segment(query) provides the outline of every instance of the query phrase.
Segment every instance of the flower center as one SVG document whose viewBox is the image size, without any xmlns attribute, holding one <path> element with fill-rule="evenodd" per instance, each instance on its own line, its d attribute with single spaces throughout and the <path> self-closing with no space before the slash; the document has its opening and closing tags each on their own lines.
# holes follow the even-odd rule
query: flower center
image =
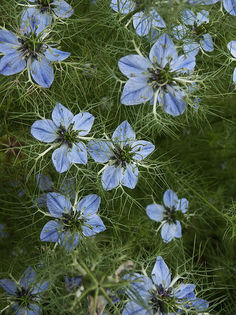
<svg viewBox="0 0 236 315">
<path fill-rule="evenodd" d="M 191 25 L 187 25 L 187 27 L 194 37 L 198 36 L 202 37 L 202 34 L 207 32 L 206 23 L 200 24 L 202 25 L 197 26 L 197 24 L 195 21 L 193 26 Z"/>
<path fill-rule="evenodd" d="M 61 124 L 57 132 L 58 138 L 58 142 L 62 142 L 65 143 L 71 148 L 73 143 L 75 143 L 78 139 L 78 130 L 73 130 L 73 127 L 74 123 L 71 123 L 66 131 L 66 128 L 63 126 Z"/>
<path fill-rule="evenodd" d="M 81 231 L 82 230 L 81 228 L 82 226 L 85 222 L 85 218 L 79 215 L 78 213 L 74 214 L 68 213 L 64 213 L 62 219 L 64 226 L 64 230 L 70 230 L 73 234 L 73 232 L 77 232 L 77 233 Z"/>
<path fill-rule="evenodd" d="M 169 309 L 168 305 L 170 304 L 172 298 L 170 297 L 171 290 L 170 288 L 166 290 L 160 283 L 160 285 L 156 286 L 156 290 L 152 290 L 151 293 L 151 298 L 149 302 L 149 306 L 150 304 L 154 312 L 161 312 L 168 313 Z"/>
<path fill-rule="evenodd" d="M 17 40 L 21 43 L 21 47 L 18 49 L 23 52 L 23 55 L 29 58 L 29 57 L 33 57 L 36 58 L 41 51 L 42 53 L 43 44 L 39 41 L 38 40 L 35 33 L 31 33 L 30 36 L 31 37 L 21 38 Z"/>
<path fill-rule="evenodd" d="M 33 300 L 34 299 L 34 295 L 32 295 L 30 289 L 26 289 L 21 287 L 22 288 L 17 288 L 16 295 L 16 303 L 23 305 L 27 307 L 28 307 L 28 306 Z"/>
<path fill-rule="evenodd" d="M 114 159 L 116 159 L 118 164 L 124 166 L 126 166 L 126 163 L 130 163 L 134 154 L 135 153 L 131 152 L 131 148 L 127 145 L 122 148 L 121 148 L 118 146 L 117 145 L 113 151 L 115 156 L 114 155 Z"/>
<path fill-rule="evenodd" d="M 39 0 L 37 1 L 40 8 L 40 11 L 43 13 L 50 10 L 51 4 L 53 1 L 54 0 Z"/>
<path fill-rule="evenodd" d="M 172 72 L 170 72 L 170 68 L 168 63 L 163 69 L 158 67 L 157 65 L 154 65 L 154 68 L 150 68 L 148 69 L 150 76 L 149 74 L 148 82 L 154 89 L 158 89 L 160 87 L 164 87 L 168 84 L 169 84 L 173 82 L 174 73 Z"/>
</svg>

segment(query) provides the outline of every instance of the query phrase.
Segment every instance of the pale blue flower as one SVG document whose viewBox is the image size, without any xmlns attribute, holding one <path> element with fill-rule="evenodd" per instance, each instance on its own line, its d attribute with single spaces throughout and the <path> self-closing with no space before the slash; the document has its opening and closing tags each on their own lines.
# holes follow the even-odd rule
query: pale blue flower
<svg viewBox="0 0 236 315">
<path fill-rule="evenodd" d="M 40 294 L 49 288 L 49 282 L 45 282 L 41 283 L 36 281 L 36 273 L 32 267 L 28 267 L 24 272 L 21 278 L 18 283 L 15 282 L 9 279 L 0 279 L 0 286 L 11 296 L 9 297 L 12 302 L 13 314 L 16 315 L 20 315 L 24 314 L 31 315 L 37 315 L 42 313 L 41 309 L 38 303 L 40 299 Z"/>
<path fill-rule="evenodd" d="M 234 58 L 236 58 L 236 41 L 230 41 L 227 45 L 227 47 Z M 236 83 L 236 66 L 233 73 L 233 81 L 235 85 Z"/>
<path fill-rule="evenodd" d="M 59 50 L 47 44 L 45 38 L 46 34 L 42 30 L 46 27 L 34 16 L 28 20 L 27 26 L 23 25 L 18 35 L 13 34 L 11 31 L 5 30 L 0 30 L 0 51 L 3 55 L 0 61 L 0 74 L 8 76 L 21 72 L 26 68 L 27 68 L 29 76 L 33 78 L 36 83 L 45 88 L 49 88 L 54 80 L 53 62 L 59 62 L 64 60 L 70 56 L 70 53 Z"/>
<path fill-rule="evenodd" d="M 147 3 L 147 4 L 146 8 L 141 9 L 133 15 L 133 25 L 138 35 L 143 36 L 147 35 L 153 27 L 154 28 L 164 28 L 167 26 L 162 18 L 151 5 Z M 117 12 L 119 12 L 123 14 L 127 14 L 131 12 L 137 8 L 141 5 L 141 1 L 129 0 L 112 0 L 110 5 L 113 10 Z"/>
<path fill-rule="evenodd" d="M 177 116 L 183 113 L 186 107 L 185 96 L 190 90 L 189 86 L 194 83 L 190 79 L 190 75 L 195 66 L 195 57 L 190 55 L 184 55 L 178 56 L 176 48 L 169 36 L 164 33 L 152 47 L 149 54 L 149 59 L 139 55 L 129 55 L 121 58 L 118 63 L 120 71 L 129 79 L 125 85 L 123 91 L 121 98 L 121 103 L 125 105 L 135 105 L 150 101 L 153 103 L 154 109 L 153 107 L 154 114 L 157 103 L 158 104 L 163 107 L 164 111 L 173 116 Z"/>
<path fill-rule="evenodd" d="M 70 167 L 72 163 L 87 164 L 87 152 L 86 145 L 82 141 L 83 137 L 89 133 L 92 127 L 95 117 L 88 112 L 82 112 L 74 116 L 71 111 L 58 102 L 52 111 L 52 120 L 48 119 L 36 120 L 31 127 L 31 134 L 38 140 L 48 143 L 53 143 L 59 146 L 52 154 L 52 161 L 57 171 L 60 173 L 67 171 Z"/>
<path fill-rule="evenodd" d="M 222 1 L 225 9 L 228 13 L 234 16 L 236 16 L 236 0 L 188 0 L 188 3 L 192 4 L 209 5 L 214 4 L 220 1 Z"/>
<path fill-rule="evenodd" d="M 205 24 L 209 23 L 209 12 L 205 10 L 200 11 L 196 14 L 192 11 L 188 9 L 185 9 L 182 15 L 182 21 L 185 25 L 179 25 L 173 28 L 173 34 L 178 40 L 183 39 L 183 49 L 186 54 L 190 54 L 195 57 L 198 53 L 200 48 L 205 51 L 210 52 L 214 51 L 214 46 L 211 35 L 208 33 L 206 33 Z"/>
<path fill-rule="evenodd" d="M 56 218 L 56 220 L 51 220 L 44 225 L 40 235 L 40 241 L 57 242 L 68 250 L 75 249 L 80 240 L 84 237 L 92 236 L 105 230 L 106 228 L 101 219 L 96 213 L 97 213 L 101 200 L 99 196 L 92 194 L 86 196 L 73 206 L 68 198 L 58 193 L 53 192 L 47 194 L 47 207 L 52 217 Z"/>
<path fill-rule="evenodd" d="M 185 314 L 184 309 L 199 310 L 203 310 L 207 309 L 209 305 L 207 301 L 196 298 L 194 291 L 196 285 L 192 284 L 176 283 L 175 278 L 171 283 L 171 275 L 168 267 L 161 256 L 158 256 L 151 274 L 152 280 L 148 277 L 137 273 L 132 274 L 134 275 L 127 274 L 124 278 L 131 281 L 130 287 L 127 290 L 127 294 L 131 300 L 126 305 L 121 315 L 131 315 L 135 314 L 142 315 L 164 315 Z"/>
<path fill-rule="evenodd" d="M 105 190 L 110 190 L 120 185 L 123 185 L 134 190 L 138 180 L 138 164 L 154 150 L 155 148 L 153 144 L 147 141 L 140 140 L 136 140 L 135 132 L 127 121 L 123 121 L 115 130 L 110 141 L 100 140 L 102 141 L 94 140 L 90 141 L 87 146 L 89 153 L 94 160 L 99 163 L 106 163 L 102 176 L 102 185 Z"/>
<path fill-rule="evenodd" d="M 188 209 L 188 200 L 184 198 L 180 199 L 179 200 L 177 196 L 172 190 L 169 189 L 164 192 L 163 199 L 164 206 L 155 203 L 151 204 L 146 207 L 146 212 L 149 218 L 157 222 L 162 222 L 161 236 L 163 241 L 167 243 L 171 241 L 175 238 L 182 238 L 182 231 L 180 222 L 177 218 L 182 215 L 181 213 L 185 214 Z"/>
</svg>

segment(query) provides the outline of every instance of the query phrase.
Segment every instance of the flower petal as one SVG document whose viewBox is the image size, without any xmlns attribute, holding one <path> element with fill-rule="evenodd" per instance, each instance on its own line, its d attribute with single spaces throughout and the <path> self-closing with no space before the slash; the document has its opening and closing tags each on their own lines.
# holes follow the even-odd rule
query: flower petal
<svg viewBox="0 0 236 315">
<path fill-rule="evenodd" d="M 41 12 L 39 8 L 31 7 L 24 10 L 21 16 L 21 22 L 20 26 L 22 33 L 26 35 L 29 34 L 33 33 L 35 31 L 37 35 L 44 30 L 47 26 L 51 24 L 52 20 L 52 16 L 46 12 L 44 13 Z"/>
<path fill-rule="evenodd" d="M 236 0 L 223 0 L 223 4 L 226 11 L 230 14 L 234 16 L 236 16 Z"/>
<path fill-rule="evenodd" d="M 90 131 L 94 122 L 95 117 L 93 115 L 88 112 L 83 112 L 74 116 L 73 121 L 72 119 L 73 126 L 73 130 L 79 131 L 78 134 L 79 136 L 83 136 L 87 135 Z"/>
<path fill-rule="evenodd" d="M 133 25 L 136 32 L 139 36 L 144 36 L 148 34 L 151 29 L 152 25 L 152 17 L 148 14 L 147 14 L 142 11 L 138 12 L 133 15 Z"/>
<path fill-rule="evenodd" d="M 151 204 L 146 207 L 146 212 L 148 216 L 151 220 L 153 220 L 157 222 L 161 222 L 163 219 L 163 214 L 165 210 L 165 209 L 162 205 L 158 204 Z"/>
<path fill-rule="evenodd" d="M 166 34 L 162 34 L 157 41 L 152 47 L 150 51 L 149 56 L 150 60 L 154 63 L 158 63 L 163 69 L 165 67 L 169 60 L 174 59 L 178 57 L 177 51 L 173 42 L 170 37 Z"/>
<path fill-rule="evenodd" d="M 183 12 L 182 17 L 181 15 L 182 19 L 182 20 L 185 25 L 189 25 L 193 26 L 196 21 L 197 23 L 197 18 L 193 11 L 192 11 L 189 9 L 185 9 Z"/>
<path fill-rule="evenodd" d="M 178 224 L 176 220 L 176 223 L 166 223 L 162 226 L 161 233 L 162 240 L 166 243 L 168 243 L 170 242 L 176 237 L 180 238 L 182 236 L 181 233 L 181 227 L 179 222 Z"/>
<path fill-rule="evenodd" d="M 170 65 L 171 71 L 181 73 L 187 73 L 191 72 L 194 68 L 196 64 L 196 60 L 194 56 L 192 55 L 181 55 L 171 62 Z"/>
<path fill-rule="evenodd" d="M 227 47 L 232 55 L 232 56 L 236 58 L 236 41 L 230 41 L 227 45 Z"/>
<path fill-rule="evenodd" d="M 169 208 L 170 208 L 174 207 L 176 210 L 178 203 L 178 198 L 176 194 L 170 189 L 169 189 L 167 190 L 166 190 L 163 196 L 163 201 L 165 206 Z"/>
<path fill-rule="evenodd" d="M 151 315 L 154 313 L 150 310 L 147 310 L 148 305 L 144 308 L 145 307 L 133 301 L 129 301 L 126 305 L 123 311 L 122 310 L 122 315 Z"/>
<path fill-rule="evenodd" d="M 20 282 L 21 287 L 23 287 L 25 289 L 29 289 L 30 285 L 32 285 L 35 281 L 36 277 L 36 273 L 34 269 L 33 268 L 29 266 L 29 268 L 28 266 L 21 277 Z"/>
<path fill-rule="evenodd" d="M 134 189 L 137 183 L 138 179 L 138 174 L 139 172 L 137 166 L 134 164 L 129 164 L 131 165 L 127 165 L 125 170 L 123 174 L 122 180 L 121 181 L 122 185 L 123 185 L 131 189 Z"/>
<path fill-rule="evenodd" d="M 38 186 L 41 191 L 46 191 L 52 188 L 53 183 L 51 179 L 47 176 L 43 174 L 36 174 L 36 182 Z"/>
<path fill-rule="evenodd" d="M 202 47 L 205 51 L 212 52 L 214 50 L 214 46 L 213 41 L 211 35 L 207 33 L 208 34 L 204 34 L 203 37 L 203 38 L 200 42 L 200 43 Z"/>
<path fill-rule="evenodd" d="M 208 19 L 209 13 L 209 12 L 205 10 L 201 10 L 201 11 L 197 13 L 197 26 L 199 26 L 204 23 L 209 23 L 209 17 Z"/>
<path fill-rule="evenodd" d="M 115 155 L 114 154 L 112 150 L 113 145 L 112 144 L 110 141 L 106 141 L 100 140 L 102 141 L 95 140 L 91 140 L 87 145 L 87 149 L 90 155 L 94 160 L 96 162 L 101 163 L 105 163 L 110 160 L 111 157 Z"/>
<path fill-rule="evenodd" d="M 0 52 L 5 54 L 14 53 L 16 50 L 20 45 L 19 41 L 18 40 L 17 36 L 10 31 L 6 30 L 0 30 Z"/>
<path fill-rule="evenodd" d="M 153 285 L 153 284 L 150 278 L 146 276 L 142 275 L 138 273 L 133 273 L 135 274 L 125 274 L 122 278 L 131 282 L 130 285 L 126 291 L 126 292 L 130 299 L 135 300 L 143 299 L 144 300 L 148 300 L 150 297 L 150 290 L 152 289 Z"/>
<path fill-rule="evenodd" d="M 149 14 L 151 15 L 152 21 L 152 25 L 153 29 L 154 27 L 159 28 L 166 28 L 166 25 L 164 20 L 163 19 L 155 9 L 151 9 Z"/>
<path fill-rule="evenodd" d="M 77 207 L 77 211 L 82 213 L 84 217 L 87 217 L 94 214 L 98 211 L 100 205 L 101 199 L 98 195 L 94 194 L 89 194 L 80 200 Z"/>
<path fill-rule="evenodd" d="M 233 73 L 233 81 L 236 85 L 236 66 Z"/>
<path fill-rule="evenodd" d="M 70 56 L 70 54 L 69 52 L 65 52 L 49 46 L 47 50 L 44 53 L 45 57 L 49 60 L 54 62 L 55 61 L 62 61 L 66 59 Z"/>
<path fill-rule="evenodd" d="M 163 110 L 167 113 L 173 116 L 179 116 L 179 115 L 183 114 L 186 108 L 186 103 L 182 100 L 185 95 L 183 91 L 181 91 L 176 85 L 174 88 L 167 85 L 167 91 L 169 92 L 162 92 L 158 97 L 159 104 L 163 106 Z"/>
<path fill-rule="evenodd" d="M 87 237 L 90 236 L 92 236 L 105 230 L 106 230 L 106 228 L 103 222 L 99 216 L 95 214 L 94 214 L 86 220 L 86 221 L 82 226 L 83 235 Z"/>
<path fill-rule="evenodd" d="M 52 192 L 47 194 L 47 206 L 50 213 L 53 217 L 58 218 L 62 217 L 63 213 L 70 213 L 70 211 L 72 207 L 70 200 L 65 196 L 55 192 Z"/>
<path fill-rule="evenodd" d="M 191 42 L 186 40 L 184 44 L 183 45 L 183 49 L 184 53 L 190 56 L 194 57 L 198 54 L 200 46 L 201 45 L 197 42 L 192 42 L 191 40 Z"/>
<path fill-rule="evenodd" d="M 171 277 L 168 266 L 166 264 L 161 256 L 158 256 L 155 264 L 151 274 L 153 282 L 157 285 L 161 285 L 165 288 L 168 288 L 170 284 L 171 280 Z"/>
<path fill-rule="evenodd" d="M 53 220 L 51 220 L 45 224 L 40 234 L 40 239 L 41 241 L 54 242 L 58 242 L 59 236 L 62 231 L 62 226 L 57 222 Z"/>
<path fill-rule="evenodd" d="M 52 154 L 52 161 L 57 171 L 57 172 L 62 173 L 66 171 L 70 168 L 71 164 L 67 156 L 68 152 L 68 146 L 66 145 L 61 145 L 60 147 L 55 150 L 54 151 Z"/>
<path fill-rule="evenodd" d="M 32 296 L 34 294 L 40 294 L 46 290 L 47 290 L 49 286 L 49 282 L 47 281 L 48 282 L 38 283 L 36 284 L 31 292 Z"/>
<path fill-rule="evenodd" d="M 7 76 L 19 73 L 20 72 L 26 67 L 26 63 L 25 59 L 23 59 L 22 53 L 18 51 L 16 51 L 9 54 L 3 56 L 0 61 L 0 73 L 3 75 Z"/>
<path fill-rule="evenodd" d="M 72 148 L 69 149 L 68 152 L 67 156 L 70 162 L 73 163 L 83 164 L 86 165 L 87 163 L 87 150 L 86 145 L 82 142 L 78 142 L 74 144 L 73 143 Z"/>
<path fill-rule="evenodd" d="M 181 299 L 185 298 L 188 294 L 194 291 L 195 287 L 195 285 L 193 284 L 185 284 L 181 283 L 178 287 L 174 288 L 173 293 L 175 298 Z"/>
<path fill-rule="evenodd" d="M 102 185 L 105 190 L 110 190 L 117 187 L 119 185 L 122 178 L 122 176 L 123 168 L 119 166 L 117 167 L 113 166 L 109 166 L 103 171 L 102 178 Z"/>
<path fill-rule="evenodd" d="M 31 127 L 31 133 L 33 137 L 40 141 L 42 141 L 46 143 L 50 143 L 55 141 L 58 137 L 57 132 L 58 128 L 51 119 L 43 119 L 43 120 L 39 120 L 35 121 Z"/>
<path fill-rule="evenodd" d="M 132 158 L 138 161 L 140 161 L 142 160 L 149 155 L 154 151 L 155 147 L 151 142 L 140 140 L 133 142 L 131 146 L 132 150 L 131 152 L 135 153 L 135 154 Z"/>
<path fill-rule="evenodd" d="M 54 79 L 53 68 L 50 62 L 51 61 L 48 61 L 46 57 L 41 56 L 41 58 L 37 59 L 34 60 L 31 65 L 31 75 L 33 79 L 34 79 L 36 83 L 45 88 L 49 88 L 51 85 Z"/>
<path fill-rule="evenodd" d="M 131 145 L 135 139 L 135 133 L 134 131 L 128 122 L 128 121 L 125 120 L 117 127 L 113 133 L 112 137 L 112 141 L 115 143 L 119 143 L 119 144 L 121 147 L 122 148 L 127 145 Z"/>
<path fill-rule="evenodd" d="M 135 6 L 134 2 L 131 0 L 112 0 L 110 6 L 114 11 L 119 12 L 125 14 L 126 14 L 134 10 Z"/>
<path fill-rule="evenodd" d="M 71 16 L 74 12 L 72 8 L 66 1 L 62 0 L 55 0 L 52 2 L 54 14 L 61 18 L 67 18 Z"/>
<path fill-rule="evenodd" d="M 188 211 L 188 207 L 189 203 L 187 199 L 185 198 L 181 198 L 183 199 L 178 200 L 178 204 L 176 210 L 180 210 L 183 212 L 181 213 L 186 213 Z"/>
<path fill-rule="evenodd" d="M 187 27 L 184 25 L 177 25 L 179 26 L 175 26 L 172 30 L 172 33 L 174 37 L 178 40 L 179 40 L 183 39 L 186 35 L 188 31 Z"/>
<path fill-rule="evenodd" d="M 121 98 L 121 103 L 125 105 L 135 105 L 147 102 L 148 101 L 153 97 L 153 90 L 152 86 L 148 85 L 147 80 L 147 78 L 143 77 L 133 77 L 128 80 L 124 87 L 123 92 Z"/>
<path fill-rule="evenodd" d="M 64 232 L 60 234 L 58 241 L 58 243 L 62 246 L 67 250 L 70 251 L 76 248 L 81 238 L 82 237 L 78 234 L 72 234 L 71 231 L 67 230 L 64 234 Z"/>
<path fill-rule="evenodd" d="M 17 290 L 17 286 L 15 282 L 11 280 L 7 279 L 1 279 L 0 281 L 0 285 L 3 289 L 4 290 L 9 294 L 12 295 L 16 295 Z"/>
<path fill-rule="evenodd" d="M 148 68 L 151 68 L 152 66 L 151 61 L 150 63 L 149 59 L 139 55 L 128 55 L 126 56 L 121 58 L 118 62 L 118 66 L 120 70 L 123 74 L 129 78 L 134 77 L 141 76 L 145 76 L 148 75 L 144 73 L 148 72 Z"/>
<path fill-rule="evenodd" d="M 62 126 L 66 128 L 64 129 L 68 129 L 69 125 L 72 124 L 72 123 L 74 116 L 71 111 L 61 104 L 57 102 L 53 110 L 52 115 L 52 119 L 55 124 L 59 127 Z"/>
</svg>

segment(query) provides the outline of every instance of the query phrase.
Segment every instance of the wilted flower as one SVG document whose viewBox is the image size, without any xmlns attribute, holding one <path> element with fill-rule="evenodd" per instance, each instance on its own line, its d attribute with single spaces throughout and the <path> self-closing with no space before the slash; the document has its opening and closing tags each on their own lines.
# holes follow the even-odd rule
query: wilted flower
<svg viewBox="0 0 236 315">
<path fill-rule="evenodd" d="M 188 209 L 188 200 L 184 198 L 180 199 L 179 200 L 177 196 L 172 190 L 169 189 L 164 192 L 163 198 L 163 202 L 165 207 L 159 204 L 151 204 L 146 207 L 146 212 L 149 218 L 157 222 L 162 222 L 161 236 L 164 242 L 168 243 L 174 238 L 182 238 L 182 233 L 180 221 L 178 219 L 181 215 L 186 213 Z"/>
<path fill-rule="evenodd" d="M 138 179 L 138 173 L 139 173 L 137 164 L 150 154 L 155 148 L 153 144 L 147 141 L 139 140 L 135 140 L 135 132 L 127 121 L 123 121 L 115 130 L 110 141 L 100 140 L 102 141 L 94 140 L 90 141 L 87 146 L 89 153 L 94 160 L 99 163 L 107 163 L 102 174 L 102 185 L 105 190 L 111 190 L 119 185 L 123 185 L 132 189 L 136 186 Z"/>
</svg>

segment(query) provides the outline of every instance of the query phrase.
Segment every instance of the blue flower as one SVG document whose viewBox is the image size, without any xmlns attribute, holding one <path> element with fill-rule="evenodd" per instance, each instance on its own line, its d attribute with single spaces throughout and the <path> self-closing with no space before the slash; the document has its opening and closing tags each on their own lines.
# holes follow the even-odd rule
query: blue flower
<svg viewBox="0 0 236 315">
<path fill-rule="evenodd" d="M 236 16 L 236 0 L 223 0 L 223 4 L 224 7 L 226 11 L 230 14 L 234 16 Z M 222 0 L 188 0 L 188 3 L 192 4 L 209 5 L 214 4 Z"/>
<path fill-rule="evenodd" d="M 66 276 L 65 279 L 65 286 L 67 291 L 71 291 L 74 287 L 78 287 L 81 284 L 82 280 L 82 276 L 76 276 L 72 277 Z"/>
<path fill-rule="evenodd" d="M 48 143 L 54 143 L 54 145 L 60 145 L 60 147 L 55 150 L 52 155 L 52 160 L 56 170 L 60 173 L 67 171 L 70 167 L 72 163 L 87 164 L 87 152 L 86 145 L 81 140 L 83 136 L 87 135 L 92 127 L 94 120 L 94 116 L 87 112 L 80 113 L 74 116 L 68 109 L 59 103 L 57 103 L 52 112 L 52 120 L 48 119 L 39 120 L 35 121 L 31 127 L 31 134 L 38 140 Z"/>
<path fill-rule="evenodd" d="M 99 163 L 107 163 L 103 171 L 102 178 L 102 185 L 105 190 L 110 190 L 117 187 L 119 185 L 123 185 L 134 190 L 138 180 L 138 169 L 137 164 L 150 154 L 155 148 L 153 144 L 147 141 L 139 140 L 135 140 L 135 133 L 130 125 L 127 121 L 123 121 L 116 129 L 113 134 L 111 141 L 95 140 L 90 141 L 87 147 L 89 153 L 94 160 Z"/>
<path fill-rule="evenodd" d="M 40 235 L 40 241 L 57 242 L 68 250 L 75 249 L 79 241 L 83 236 L 87 237 L 92 236 L 105 230 L 106 228 L 101 219 L 96 213 L 97 213 L 101 200 L 99 196 L 92 194 L 88 195 L 83 198 L 76 204 L 73 207 L 69 199 L 63 195 L 53 192 L 47 194 L 47 207 L 52 217 L 56 218 L 56 220 L 51 220 L 44 225 Z"/>
<path fill-rule="evenodd" d="M 0 279 L 0 286 L 11 296 L 13 311 L 14 309 L 14 315 L 19 315 L 23 314 L 34 315 L 41 314 L 41 309 L 38 305 L 41 293 L 48 289 L 49 282 L 45 282 L 41 283 L 36 282 L 36 273 L 32 267 L 28 267 L 24 272 L 18 284 L 9 279 Z"/>
<path fill-rule="evenodd" d="M 181 283 L 173 287 L 172 283 L 176 283 L 175 278 L 171 283 L 171 276 L 168 267 L 161 256 L 158 256 L 151 274 L 152 280 L 148 277 L 137 273 L 132 274 L 134 275 L 127 274 L 124 278 L 131 281 L 129 289 L 127 289 L 127 293 L 131 300 L 126 305 L 121 315 L 141 314 L 139 315 L 152 315 L 156 314 L 161 315 L 171 315 L 183 313 L 182 309 L 200 310 L 207 309 L 209 305 L 207 301 L 196 298 L 194 293 L 195 285 L 193 284 L 187 284 Z"/>
<path fill-rule="evenodd" d="M 198 53 L 200 48 L 206 51 L 211 52 L 214 50 L 214 46 L 211 35 L 209 33 L 203 34 L 206 30 L 204 25 L 210 22 L 208 18 L 209 12 L 205 10 L 200 11 L 196 14 L 192 11 L 186 8 L 182 15 L 182 22 L 186 25 L 180 25 L 173 28 L 173 34 L 178 40 L 183 39 L 183 49 L 186 54 L 190 54 L 195 57 Z"/>
<path fill-rule="evenodd" d="M 232 41 L 228 43 L 227 46 L 227 47 L 234 58 L 236 58 L 236 41 Z M 233 81 L 236 85 L 236 66 L 233 73 Z"/>
<path fill-rule="evenodd" d="M 183 113 L 186 107 L 186 103 L 184 99 L 189 89 L 189 82 L 193 84 L 187 77 L 187 79 L 182 76 L 186 74 L 189 76 L 195 66 L 195 57 L 188 55 L 184 55 L 178 56 L 177 51 L 172 41 L 168 35 L 164 33 L 152 47 L 149 54 L 149 59 L 139 55 L 129 55 L 121 58 L 118 63 L 120 71 L 129 79 L 125 85 L 123 91 L 121 98 L 121 103 L 125 105 L 135 105 L 150 101 L 154 104 L 153 111 L 155 115 L 157 101 L 164 111 L 173 116 L 177 116 Z"/>
<path fill-rule="evenodd" d="M 157 13 L 155 9 L 151 7 L 147 3 L 147 7 L 143 9 L 141 7 L 140 10 L 133 15 L 133 25 L 138 35 L 143 36 L 147 35 L 153 27 L 160 28 L 165 28 L 166 26 L 164 21 L 161 16 Z M 142 1 L 128 0 L 112 0 L 110 5 L 113 10 L 120 13 L 127 14 L 138 8 L 141 4 L 142 6 Z"/>
<path fill-rule="evenodd" d="M 22 24 L 21 25 L 22 28 L 27 29 L 30 27 L 29 22 L 31 19 L 35 17 L 37 19 L 40 29 L 43 25 L 45 27 L 51 24 L 53 16 L 57 18 L 61 18 L 61 19 L 70 17 L 73 13 L 73 9 L 72 8 L 66 1 L 62 0 L 27 0 L 31 3 L 34 3 L 30 7 L 24 10 L 21 17 Z"/>
<path fill-rule="evenodd" d="M 54 76 L 52 62 L 62 61 L 69 57 L 70 53 L 59 50 L 51 46 L 46 44 L 45 37 L 46 33 L 42 32 L 45 26 L 35 16 L 28 20 L 27 26 L 24 24 L 19 35 L 16 35 L 7 30 L 0 30 L 0 53 L 4 53 L 0 61 L 0 74 L 7 76 L 21 72 L 26 68 L 27 68 L 29 76 L 33 78 L 36 83 L 45 88 L 49 88 L 54 80 Z"/>
<path fill-rule="evenodd" d="M 150 219 L 158 222 L 162 222 L 161 236 L 164 242 L 168 243 L 174 238 L 182 238 L 182 233 L 180 221 L 176 219 L 181 215 L 181 213 L 185 214 L 188 209 L 188 200 L 184 198 L 178 199 L 177 195 L 171 190 L 169 189 L 164 192 L 163 198 L 163 202 L 165 207 L 159 204 L 151 204 L 146 207 L 146 212 Z"/>
</svg>

